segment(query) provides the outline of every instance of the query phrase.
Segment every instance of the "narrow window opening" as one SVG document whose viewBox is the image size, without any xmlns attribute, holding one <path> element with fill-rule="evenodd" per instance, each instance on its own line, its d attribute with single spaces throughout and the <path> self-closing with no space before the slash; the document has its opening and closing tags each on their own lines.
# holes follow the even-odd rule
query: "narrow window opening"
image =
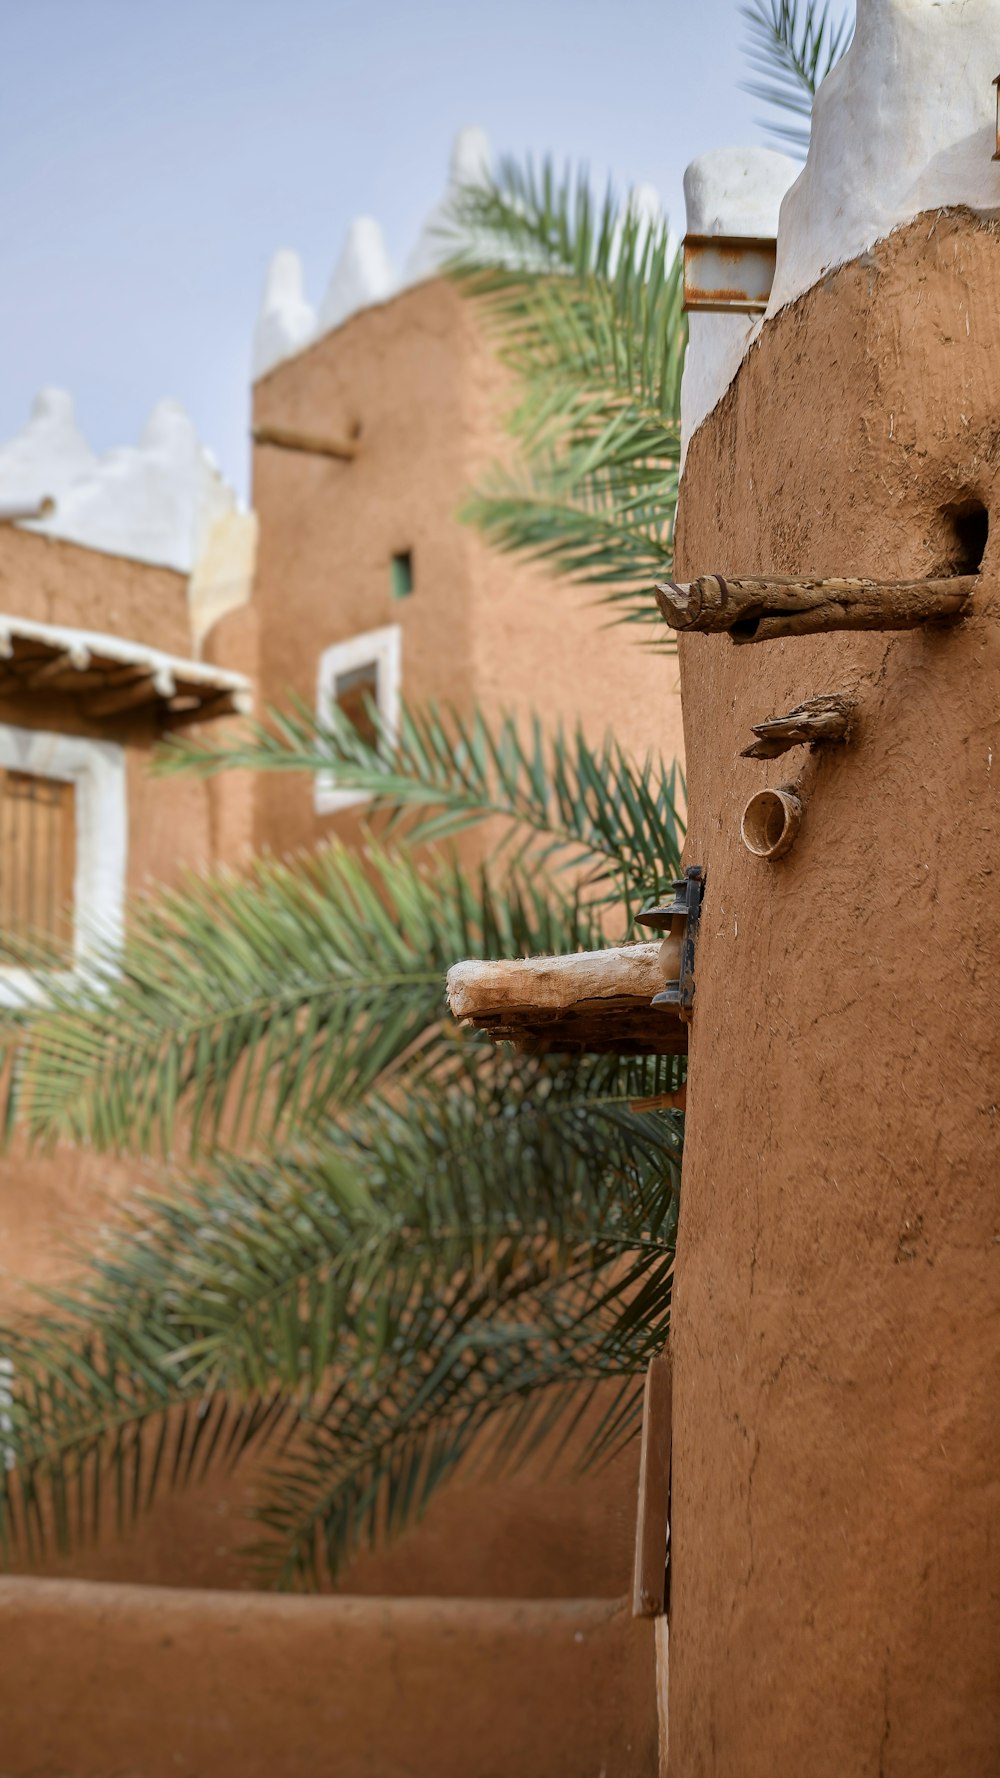
<svg viewBox="0 0 1000 1778">
<path fill-rule="evenodd" d="M 381 737 L 389 747 L 395 744 L 399 730 L 402 628 L 397 624 L 359 634 L 329 646 L 319 656 L 316 709 L 321 721 L 328 718 L 334 707 L 343 713 L 367 745 L 374 745 Z M 366 801 L 369 793 L 337 785 L 335 768 L 318 771 L 314 788 L 314 803 L 318 814 L 335 813 Z"/>
<path fill-rule="evenodd" d="M 347 717 L 367 745 L 374 746 L 378 736 L 372 712 L 378 701 L 378 662 L 369 661 L 354 669 L 336 675 L 334 682 L 334 699 L 339 708 Z"/>
<path fill-rule="evenodd" d="M 946 537 L 946 574 L 958 576 L 976 575 L 980 572 L 988 540 L 989 526 L 989 511 L 979 499 L 970 499 L 944 508 L 942 512 Z"/>
<path fill-rule="evenodd" d="M 390 566 L 390 581 L 392 597 L 397 600 L 410 596 L 414 589 L 413 559 L 411 550 L 392 555 Z"/>
</svg>

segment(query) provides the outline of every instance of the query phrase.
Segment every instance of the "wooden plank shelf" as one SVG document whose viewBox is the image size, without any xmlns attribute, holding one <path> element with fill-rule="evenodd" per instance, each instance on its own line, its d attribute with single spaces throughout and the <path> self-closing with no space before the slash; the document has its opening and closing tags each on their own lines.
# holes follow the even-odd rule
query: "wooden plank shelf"
<svg viewBox="0 0 1000 1778">
<path fill-rule="evenodd" d="M 650 1005 L 665 983 L 660 943 L 640 943 L 562 956 L 492 961 L 471 960 L 454 964 L 447 974 L 449 1009 L 464 1025 L 482 1029 L 497 1041 L 510 1040 L 523 1049 L 538 1052 L 633 1054 L 684 1054 L 688 1047 L 688 1028 L 675 1008 Z"/>
</svg>

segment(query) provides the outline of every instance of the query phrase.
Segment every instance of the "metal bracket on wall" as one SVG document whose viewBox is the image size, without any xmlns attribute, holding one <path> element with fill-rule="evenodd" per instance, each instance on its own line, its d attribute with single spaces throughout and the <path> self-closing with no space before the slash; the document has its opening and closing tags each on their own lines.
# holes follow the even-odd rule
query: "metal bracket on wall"
<svg viewBox="0 0 1000 1778">
<path fill-rule="evenodd" d="M 703 866 L 686 867 L 683 877 L 672 882 L 674 901 L 645 911 L 636 916 L 637 923 L 659 932 L 680 943 L 678 977 L 668 980 L 664 989 L 653 998 L 652 1005 L 672 1006 L 678 1009 L 682 1019 L 690 1019 L 695 993 L 695 953 L 706 874 Z"/>
</svg>

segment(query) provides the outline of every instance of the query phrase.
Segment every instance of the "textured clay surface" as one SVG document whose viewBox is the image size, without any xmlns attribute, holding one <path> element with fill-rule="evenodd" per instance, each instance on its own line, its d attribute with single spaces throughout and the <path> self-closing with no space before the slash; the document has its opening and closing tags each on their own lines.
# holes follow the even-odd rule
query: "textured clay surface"
<svg viewBox="0 0 1000 1778">
<path fill-rule="evenodd" d="M 1000 876 L 1000 521 L 995 522 L 972 615 L 954 628 L 891 637 L 832 635 L 736 649 L 722 636 L 685 639 L 682 660 L 691 821 L 687 858 L 709 872 L 698 959 L 675 1320 L 670 1749 L 676 1778 L 877 1778 L 992 1778 L 1000 1768 L 1000 1598 L 996 1530 L 1000 1508 L 1000 1240 L 998 1236 Z M 970 548 L 961 508 L 1000 505 L 1000 237 L 961 211 L 925 215 L 770 321 L 727 396 L 692 441 L 682 492 L 678 573 L 911 576 L 961 570 Z M 755 722 L 832 691 L 858 698 L 855 737 L 847 747 L 765 763 L 736 759 Z M 741 847 L 738 816 L 753 791 L 797 778 L 809 801 L 798 843 L 780 864 L 761 863 Z"/>
<path fill-rule="evenodd" d="M 623 1604 L 582 1601 L 540 1604 L 386 1600 L 312 1600 L 58 1582 L 0 1581 L 0 1767 L 7 1778 L 110 1778 L 110 1773 L 149 1778 L 431 1778 L 652 1778 L 658 1757 L 652 1624 L 632 1621 Z"/>
<path fill-rule="evenodd" d="M 636 628 L 609 629 L 609 607 L 514 557 L 498 554 L 455 516 L 464 495 L 503 453 L 502 417 L 512 403 L 511 385 L 476 320 L 474 307 L 446 281 L 433 280 L 359 314 L 254 385 L 255 421 L 330 439 L 356 439 L 357 454 L 350 462 L 258 445 L 254 451 L 253 494 L 261 525 L 255 596 L 261 624 L 261 702 L 285 703 L 290 691 L 313 702 L 319 653 L 330 644 L 391 623 L 402 626 L 402 695 L 416 705 L 432 698 L 467 711 L 476 701 L 489 713 L 535 709 L 548 721 L 582 722 L 593 742 L 610 728 L 621 745 L 642 757 L 655 739 L 669 761 L 682 750 L 677 660 L 638 646 Z M 352 813 L 316 820 L 309 783 L 264 775 L 255 805 L 257 840 L 277 850 L 308 843 L 331 828 L 349 838 L 358 828 Z M 404 600 L 390 596 L 390 556 L 412 551 L 414 591 Z"/>
</svg>

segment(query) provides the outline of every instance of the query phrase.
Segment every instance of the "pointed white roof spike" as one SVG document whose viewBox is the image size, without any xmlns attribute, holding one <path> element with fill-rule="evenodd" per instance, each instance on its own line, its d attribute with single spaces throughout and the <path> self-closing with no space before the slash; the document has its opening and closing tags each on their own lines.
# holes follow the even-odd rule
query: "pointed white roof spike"
<svg viewBox="0 0 1000 1778">
<path fill-rule="evenodd" d="M 321 333 L 334 328 L 360 309 L 385 300 L 395 288 L 395 276 L 380 226 L 372 217 L 362 216 L 352 222 L 319 310 L 318 328 Z"/>
<path fill-rule="evenodd" d="M 11 440 L 0 446 L 0 500 L 5 505 L 34 505 L 46 496 L 57 500 L 73 482 L 96 464 L 96 456 L 77 424 L 72 396 L 61 388 L 45 388 L 35 397 L 29 421 Z"/>
<path fill-rule="evenodd" d="M 113 450 L 98 460 L 91 452 L 79 459 L 79 473 L 66 477 L 57 492 L 54 512 L 29 528 L 85 546 L 190 574 L 209 530 L 221 514 L 234 508 L 235 496 L 200 443 L 188 414 L 177 402 L 166 400 L 156 404 L 146 423 L 138 446 Z M 65 437 L 66 401 L 61 404 Z"/>
<path fill-rule="evenodd" d="M 656 187 L 647 182 L 641 182 L 632 188 L 629 194 L 629 207 L 632 213 L 649 228 L 658 228 L 663 222 L 663 206 L 661 194 Z"/>
<path fill-rule="evenodd" d="M 451 202 L 461 185 L 474 183 L 492 171 L 492 150 L 486 133 L 479 127 L 469 126 L 458 132 L 452 147 L 448 183 L 444 196 L 428 214 L 416 243 L 406 263 L 402 283 L 406 286 L 436 275 L 452 250 L 442 232 L 449 217 Z"/>
<path fill-rule="evenodd" d="M 299 351 L 315 336 L 317 323 L 315 309 L 305 300 L 303 270 L 301 258 L 293 249 L 282 248 L 273 255 L 267 271 L 262 301 L 254 331 L 252 350 L 252 377 L 255 381 L 284 359 Z"/>
<path fill-rule="evenodd" d="M 650 183 L 639 183 L 628 191 L 625 209 L 639 223 L 639 242 L 643 241 L 648 233 L 654 232 L 662 226 L 664 219 L 662 199 L 658 190 Z M 621 239 L 622 225 L 621 220 L 616 224 L 611 252 L 613 262 L 617 260 Z"/>
<path fill-rule="evenodd" d="M 464 126 L 457 134 L 453 143 L 449 166 L 449 185 L 454 186 L 475 182 L 490 174 L 492 167 L 492 149 L 487 133 L 480 126 Z"/>
<path fill-rule="evenodd" d="M 992 83 L 1000 65 L 1000 0 L 858 0 L 856 32 L 849 50 L 821 86 L 815 99 L 810 147 L 805 168 L 782 205 L 776 272 L 768 313 L 772 314 L 805 292 L 829 270 L 852 259 L 925 210 L 962 205 L 989 212 L 1000 206 L 1000 166 L 993 162 L 996 98 Z"/>
<path fill-rule="evenodd" d="M 779 210 L 784 196 L 800 173 L 800 163 L 787 156 L 764 147 L 714 149 L 698 157 L 688 167 L 684 176 L 687 233 L 691 235 L 774 239 L 778 230 Z M 761 323 L 750 314 L 735 311 L 713 312 L 697 309 L 688 314 L 689 339 L 681 387 L 681 423 L 682 461 L 692 434 L 726 391 Z"/>
</svg>

